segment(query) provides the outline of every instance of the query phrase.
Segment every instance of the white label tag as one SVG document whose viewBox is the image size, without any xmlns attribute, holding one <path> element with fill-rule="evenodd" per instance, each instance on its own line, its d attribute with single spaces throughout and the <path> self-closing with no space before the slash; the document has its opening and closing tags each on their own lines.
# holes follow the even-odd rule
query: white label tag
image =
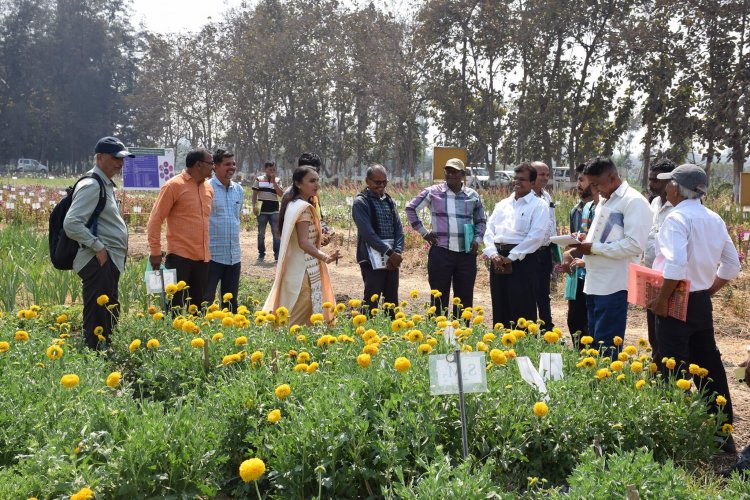
<svg viewBox="0 0 750 500">
<path fill-rule="evenodd" d="M 457 364 L 454 359 L 455 353 L 430 355 L 429 360 L 430 384 L 431 395 L 455 394 L 459 393 L 458 384 L 458 375 Z M 487 392 L 485 352 L 467 352 L 460 354 L 462 381 L 464 393 Z"/>
</svg>

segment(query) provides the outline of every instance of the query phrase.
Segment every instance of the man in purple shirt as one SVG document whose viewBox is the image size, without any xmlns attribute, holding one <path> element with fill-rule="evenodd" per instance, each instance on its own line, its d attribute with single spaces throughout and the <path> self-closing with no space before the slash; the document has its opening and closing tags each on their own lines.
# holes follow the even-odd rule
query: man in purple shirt
<svg viewBox="0 0 750 500">
<path fill-rule="evenodd" d="M 463 307 L 473 306 L 473 292 L 477 269 L 477 250 L 484 235 L 486 224 L 486 216 L 478 193 L 464 185 L 465 171 L 464 163 L 459 159 L 454 158 L 447 161 L 445 167 L 445 182 L 428 187 L 408 203 L 405 210 L 409 224 L 431 245 L 428 255 L 428 280 L 431 288 L 440 293 L 437 297 L 433 295 L 432 302 L 440 311 L 444 311 L 450 303 L 449 299 L 451 283 L 453 287 L 454 298 L 459 298 Z M 427 229 L 417 214 L 423 207 L 429 207 L 431 214 L 431 230 Z M 455 317 L 459 314 L 459 306 L 454 306 L 453 313 Z"/>
</svg>

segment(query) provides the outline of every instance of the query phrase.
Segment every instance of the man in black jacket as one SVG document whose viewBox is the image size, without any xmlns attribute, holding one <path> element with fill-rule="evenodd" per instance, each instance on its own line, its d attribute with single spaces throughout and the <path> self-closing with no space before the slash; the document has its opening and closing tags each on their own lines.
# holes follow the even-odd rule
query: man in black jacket
<svg viewBox="0 0 750 500">
<path fill-rule="evenodd" d="M 373 295 L 377 294 L 384 301 L 398 305 L 399 267 L 401 263 L 404 244 L 404 231 L 395 204 L 390 196 L 384 192 L 388 182 L 386 169 L 382 165 L 374 164 L 367 169 L 366 178 L 366 188 L 356 196 L 352 206 L 352 215 L 358 230 L 357 247 L 357 260 L 360 266 L 364 284 L 364 303 L 369 305 L 371 309 L 377 307 L 377 301 L 371 301 Z"/>
</svg>

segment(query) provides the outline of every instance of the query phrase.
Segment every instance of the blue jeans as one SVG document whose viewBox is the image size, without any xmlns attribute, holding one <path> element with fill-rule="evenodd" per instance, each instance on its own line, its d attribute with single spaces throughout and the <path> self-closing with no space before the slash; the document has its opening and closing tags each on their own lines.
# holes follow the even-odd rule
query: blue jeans
<svg viewBox="0 0 750 500">
<path fill-rule="evenodd" d="M 615 347 L 613 342 L 614 336 L 620 336 L 624 341 L 628 306 L 626 289 L 607 295 L 586 295 L 586 304 L 587 308 L 589 333 L 594 339 L 593 348 L 603 347 L 607 354 L 611 354 L 610 348 L 614 348 L 615 355 L 620 353 L 621 346 Z"/>
<path fill-rule="evenodd" d="M 278 261 L 278 256 L 280 244 L 280 236 L 278 224 L 279 212 L 267 214 L 263 213 L 259 214 L 257 218 L 258 226 L 258 258 L 263 259 L 266 253 L 265 240 L 266 226 L 270 223 L 273 240 L 273 247 L 274 259 Z"/>
</svg>

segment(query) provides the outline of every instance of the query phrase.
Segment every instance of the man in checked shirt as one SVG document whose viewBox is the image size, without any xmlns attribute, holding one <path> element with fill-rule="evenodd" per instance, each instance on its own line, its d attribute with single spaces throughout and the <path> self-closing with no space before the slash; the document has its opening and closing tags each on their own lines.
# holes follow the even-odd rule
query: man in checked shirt
<svg viewBox="0 0 750 500">
<path fill-rule="evenodd" d="M 427 268 L 430 287 L 440 293 L 438 297 L 432 296 L 432 302 L 442 313 L 451 304 L 449 298 L 451 283 L 453 287 L 454 298 L 459 298 L 463 307 L 471 307 L 473 303 L 473 292 L 477 270 L 477 250 L 484 235 L 486 224 L 486 216 L 478 193 L 464 185 L 465 171 L 464 163 L 459 159 L 454 158 L 447 161 L 445 167 L 445 182 L 428 187 L 408 203 L 405 209 L 409 223 L 430 245 Z M 417 214 L 426 205 L 431 210 L 431 230 L 427 230 Z M 453 311 L 454 317 L 458 315 L 459 307 L 454 305 Z"/>
</svg>

